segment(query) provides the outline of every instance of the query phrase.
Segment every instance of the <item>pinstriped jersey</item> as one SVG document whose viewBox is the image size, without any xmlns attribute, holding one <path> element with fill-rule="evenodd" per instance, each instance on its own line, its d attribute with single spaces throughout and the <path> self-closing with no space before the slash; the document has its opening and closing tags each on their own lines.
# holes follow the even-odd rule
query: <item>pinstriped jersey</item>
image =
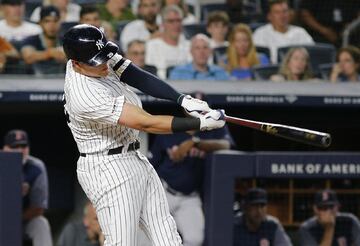
<svg viewBox="0 0 360 246">
<path fill-rule="evenodd" d="M 103 152 L 107 150 L 128 144 L 135 141 L 138 137 L 138 130 L 137 130 L 118 124 L 118 120 L 121 114 L 124 103 L 129 103 L 141 107 L 141 102 L 138 96 L 130 89 L 128 85 L 120 81 L 119 76 L 109 68 L 109 72 L 108 76 L 100 78 L 89 77 L 81 74 L 74 71 L 70 59 L 67 64 L 64 89 L 65 109 L 65 113 L 67 116 L 68 125 L 77 144 L 79 152 L 84 153 L 92 153 Z"/>
</svg>

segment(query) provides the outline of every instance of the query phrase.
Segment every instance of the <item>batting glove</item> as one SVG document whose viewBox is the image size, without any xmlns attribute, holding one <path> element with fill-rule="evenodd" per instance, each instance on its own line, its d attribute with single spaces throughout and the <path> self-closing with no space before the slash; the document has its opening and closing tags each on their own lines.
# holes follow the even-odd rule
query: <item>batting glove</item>
<svg viewBox="0 0 360 246">
<path fill-rule="evenodd" d="M 207 113 L 198 118 L 200 119 L 200 129 L 201 131 L 217 129 L 217 128 L 221 128 L 225 125 L 224 114 L 224 110 L 211 110 Z"/>
<path fill-rule="evenodd" d="M 124 58 L 120 55 L 116 53 L 115 55 L 111 57 L 108 61 L 108 65 L 114 70 L 117 75 L 121 76 L 123 72 L 131 62 L 131 61 L 125 58 Z"/>
<path fill-rule="evenodd" d="M 184 109 L 186 113 L 193 117 L 198 118 L 199 118 L 206 113 L 210 111 L 211 111 L 211 109 L 206 102 L 199 99 L 194 98 L 189 95 L 186 95 L 183 99 L 181 103 L 181 105 Z"/>
</svg>

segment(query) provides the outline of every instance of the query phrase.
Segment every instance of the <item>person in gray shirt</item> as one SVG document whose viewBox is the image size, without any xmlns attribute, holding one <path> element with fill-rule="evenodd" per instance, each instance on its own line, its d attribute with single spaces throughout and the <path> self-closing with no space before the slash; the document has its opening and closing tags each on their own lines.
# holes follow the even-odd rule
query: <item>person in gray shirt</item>
<svg viewBox="0 0 360 246">
<path fill-rule="evenodd" d="M 243 201 L 243 212 L 238 213 L 235 217 L 234 228 L 234 246 L 291 246 L 292 244 L 282 225 L 280 223 L 277 218 L 267 215 L 267 194 L 265 190 L 260 188 L 252 188 L 247 191 Z"/>
<path fill-rule="evenodd" d="M 88 201 L 85 206 L 84 213 L 82 221 L 77 221 L 68 223 L 64 228 L 59 237 L 57 246 L 102 246 L 104 242 L 104 237 L 100 229 L 95 209 L 92 204 Z"/>
<path fill-rule="evenodd" d="M 305 221 L 299 228 L 299 238 L 301 246 L 360 246 L 360 224 L 358 219 L 353 214 L 347 213 L 339 213 L 339 207 L 340 205 L 335 192 L 332 190 L 327 189 L 317 192 L 315 195 L 315 204 L 313 208 L 314 210 L 315 216 Z"/>
</svg>

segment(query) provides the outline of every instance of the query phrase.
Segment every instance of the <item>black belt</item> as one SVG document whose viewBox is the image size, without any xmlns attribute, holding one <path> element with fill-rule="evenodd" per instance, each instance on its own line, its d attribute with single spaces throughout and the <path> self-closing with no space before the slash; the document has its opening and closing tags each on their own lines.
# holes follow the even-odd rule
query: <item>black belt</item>
<svg viewBox="0 0 360 246">
<path fill-rule="evenodd" d="M 134 151 L 140 148 L 140 143 L 139 141 L 135 141 L 135 142 L 129 144 L 127 150 L 127 152 L 132 151 Z M 124 146 L 119 146 L 119 147 L 108 150 L 108 151 L 107 155 L 111 155 L 118 154 L 122 153 Z M 85 156 L 90 155 L 92 154 L 80 153 L 81 158 L 82 157 L 87 157 Z"/>
</svg>

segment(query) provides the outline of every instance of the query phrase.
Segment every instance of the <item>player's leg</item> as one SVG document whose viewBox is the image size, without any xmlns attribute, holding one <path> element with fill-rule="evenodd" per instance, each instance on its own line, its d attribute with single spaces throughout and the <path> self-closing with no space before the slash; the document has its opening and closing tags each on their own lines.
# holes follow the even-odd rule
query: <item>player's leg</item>
<svg viewBox="0 0 360 246">
<path fill-rule="evenodd" d="M 173 218 L 170 214 L 168 205 L 165 193 L 160 180 L 155 170 L 147 160 L 144 160 L 144 165 L 147 165 L 149 170 L 149 176 L 148 185 L 146 189 L 146 193 L 141 215 L 141 222 L 146 231 L 153 243 L 153 246 L 176 246 L 181 245 L 181 239 L 177 231 L 176 224 Z"/>
<path fill-rule="evenodd" d="M 202 204 L 199 196 L 197 195 L 185 196 L 178 200 L 179 204 L 175 214 L 173 215 L 177 225 L 178 229 L 182 236 L 184 246 L 201 246 L 203 242 L 204 238 L 204 228 L 205 224 L 204 215 L 202 209 Z"/>
<path fill-rule="evenodd" d="M 47 245 L 51 246 L 52 242 L 50 226 L 47 219 L 45 217 L 41 216 L 37 216 L 29 221 L 25 226 L 25 232 L 31 239 L 33 243 L 33 246 L 42 246 Z"/>
<path fill-rule="evenodd" d="M 146 171 L 140 163 L 135 155 L 115 155 L 104 158 L 98 163 L 89 164 L 86 172 L 79 171 L 79 164 L 78 167 L 78 179 L 85 192 L 96 208 L 98 218 L 100 226 L 105 237 L 105 246 L 135 246 L 137 241 L 137 235 L 139 226 L 139 222 L 142 198 L 145 191 L 146 181 Z"/>
</svg>

